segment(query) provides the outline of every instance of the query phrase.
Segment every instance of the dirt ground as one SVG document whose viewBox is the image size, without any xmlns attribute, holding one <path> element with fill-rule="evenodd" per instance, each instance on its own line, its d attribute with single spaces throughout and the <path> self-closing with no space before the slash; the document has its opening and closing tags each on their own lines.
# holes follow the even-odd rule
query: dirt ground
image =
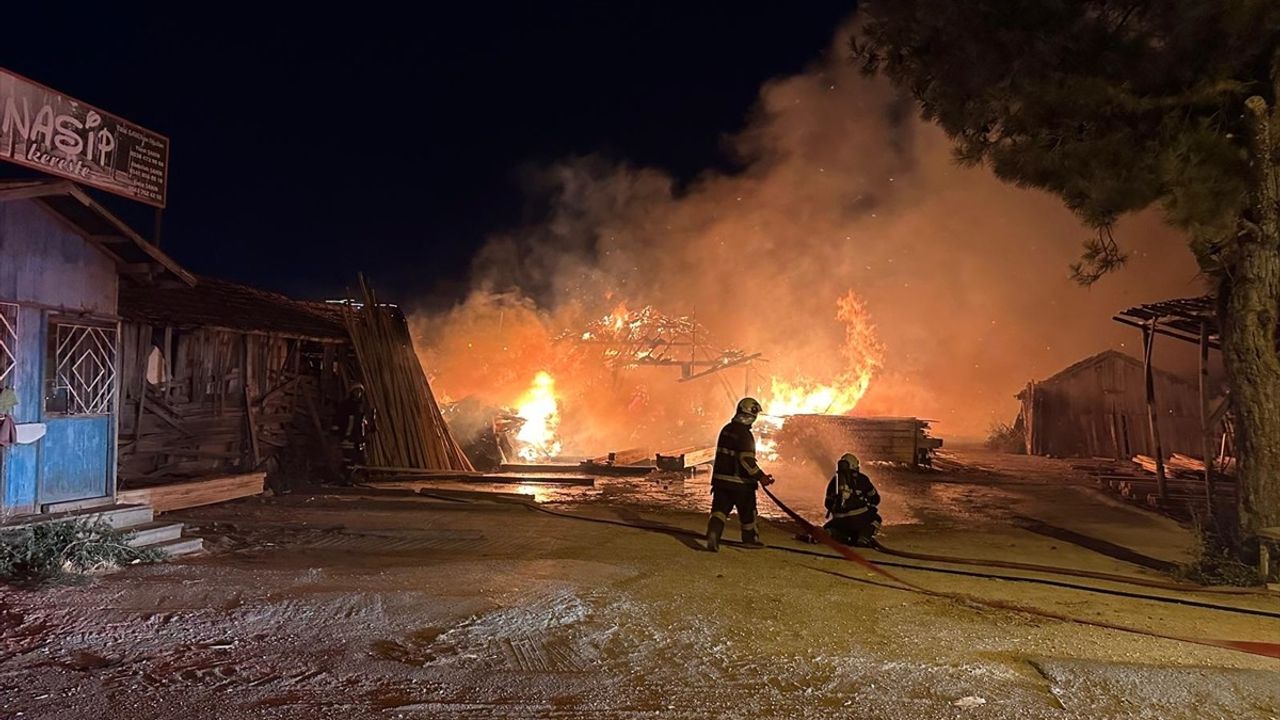
<svg viewBox="0 0 1280 720">
<path fill-rule="evenodd" d="M 510 503 L 433 500 L 400 490 L 256 498 L 175 514 L 206 537 L 210 553 L 166 564 L 130 567 L 85 585 L 40 591 L 0 590 L 0 717 L 43 718 L 743 718 L 1280 718 L 1280 660 L 1056 620 L 906 591 L 846 561 L 781 551 L 728 548 L 712 555 L 684 536 L 556 517 Z M 1194 546 L 1190 532 L 1170 521 L 1102 497 L 1083 485 L 1066 462 L 962 452 L 966 470 L 949 472 L 872 471 L 885 499 L 885 544 L 901 549 L 1057 565 L 1152 577 L 1159 574 L 1062 538 L 1061 529 L 1163 561 L 1184 561 Z M 1280 641 L 1280 620 L 1029 583 L 895 568 L 920 585 L 1183 636 Z M 702 530 L 706 478 L 655 490 L 636 480 L 602 481 L 594 490 L 544 497 L 550 507 L 586 516 Z M 825 479 L 799 469 L 778 471 L 780 497 L 813 514 Z M 1280 612 L 1277 596 L 1196 596 L 1198 600 Z M 773 545 L 825 552 L 790 540 L 791 526 L 769 520 L 764 538 Z"/>
</svg>

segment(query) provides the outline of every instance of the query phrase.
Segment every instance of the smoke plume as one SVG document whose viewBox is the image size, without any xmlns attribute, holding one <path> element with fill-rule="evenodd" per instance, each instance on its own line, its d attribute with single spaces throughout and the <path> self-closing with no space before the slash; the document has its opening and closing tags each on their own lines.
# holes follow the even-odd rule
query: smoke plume
<svg viewBox="0 0 1280 720">
<path fill-rule="evenodd" d="M 1137 352 L 1137 332 L 1109 320 L 1116 311 L 1133 304 L 1202 290 L 1183 238 L 1148 213 L 1122 222 L 1117 233 L 1132 253 L 1130 266 L 1087 291 L 1070 281 L 1068 268 L 1089 233 L 1054 197 L 1001 184 L 988 170 L 959 168 L 941 131 L 918 120 L 914 106 L 883 83 L 862 78 L 847 60 L 847 27 L 805 73 L 766 82 L 745 129 L 725 142 L 741 170 L 730 174 L 709 171 L 682 187 L 660 168 L 638 167 L 596 156 L 568 158 L 530 174 L 528 192 L 547 201 L 546 220 L 493 238 L 474 263 L 473 294 L 446 314 L 418 317 L 425 364 L 439 393 L 455 399 L 473 394 L 510 406 L 540 369 L 552 372 L 565 396 L 561 426 L 569 451 L 595 452 L 647 442 L 705 444 L 704 427 L 725 421 L 739 389 L 769 393 L 769 377 L 833 382 L 849 373 L 848 328 L 836 317 L 841 299 L 852 289 L 875 326 L 882 360 L 856 413 L 918 416 L 938 421 L 934 432 L 949 438 L 982 436 L 993 421 L 1010 421 L 1018 409 L 1013 396 L 1027 380 L 1046 376 L 1085 356 L 1111 347 Z M 614 372 L 553 338 L 608 313 L 620 302 L 632 307 L 650 304 L 672 315 L 695 315 L 721 345 L 762 353 L 769 362 L 684 384 L 671 367 Z"/>
</svg>

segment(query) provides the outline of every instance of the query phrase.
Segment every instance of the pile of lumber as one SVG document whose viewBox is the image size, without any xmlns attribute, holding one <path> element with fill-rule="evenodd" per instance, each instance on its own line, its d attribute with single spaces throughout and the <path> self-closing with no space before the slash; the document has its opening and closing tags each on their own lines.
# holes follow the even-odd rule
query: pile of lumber
<svg viewBox="0 0 1280 720">
<path fill-rule="evenodd" d="M 415 352 L 403 317 L 396 308 L 379 306 L 372 290 L 361 276 L 364 304 L 347 315 L 348 330 L 356 353 L 367 399 L 376 412 L 377 430 L 370 438 L 370 460 L 374 466 L 467 471 L 474 471 L 473 466 L 450 433 Z"/>
<path fill-rule="evenodd" d="M 933 451 L 942 446 L 942 440 L 929 436 L 929 421 L 911 417 L 860 417 L 836 415 L 794 415 L 787 418 L 783 427 L 774 436 L 782 456 L 792 460 L 810 459 L 831 462 L 843 452 L 854 452 L 864 461 L 883 461 L 910 465 L 927 464 L 931 462 Z"/>
<path fill-rule="evenodd" d="M 1205 513 L 1208 507 L 1203 461 L 1180 453 L 1175 453 L 1165 460 L 1165 496 L 1160 496 L 1155 457 L 1136 454 L 1127 465 L 1119 462 L 1072 466 L 1089 473 L 1099 488 L 1116 495 L 1122 499 L 1158 510 L 1182 521 Z M 1230 511 L 1236 504 L 1236 481 L 1229 475 L 1220 473 L 1215 462 L 1212 503 L 1215 512 Z"/>
</svg>

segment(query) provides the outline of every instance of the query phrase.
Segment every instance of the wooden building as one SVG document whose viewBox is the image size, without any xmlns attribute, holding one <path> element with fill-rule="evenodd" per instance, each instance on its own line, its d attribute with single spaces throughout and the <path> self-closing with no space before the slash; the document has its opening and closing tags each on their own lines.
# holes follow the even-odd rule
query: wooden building
<svg viewBox="0 0 1280 720">
<path fill-rule="evenodd" d="M 57 511 L 114 495 L 116 486 L 116 442 L 119 385 L 117 341 L 118 327 L 118 289 L 169 284 L 183 286 L 195 282 L 193 277 L 70 182 L 41 180 L 0 182 L 0 391 L 18 404 L 2 408 L 17 425 L 17 442 L 0 448 L 0 513 L 11 516 Z"/>
<path fill-rule="evenodd" d="M 1150 428 L 1143 361 L 1114 350 L 1108 350 L 1075 363 L 1045 380 L 1031 383 L 1017 395 L 1022 404 L 1020 420 L 1024 428 L 1027 453 L 1063 457 L 1106 457 L 1125 459 L 1138 455 L 1155 455 Z M 1156 414 L 1164 454 L 1178 453 L 1199 456 L 1202 451 L 1199 390 L 1196 384 L 1170 373 L 1153 368 Z"/>
<path fill-rule="evenodd" d="M 193 287 L 123 287 L 120 296 L 121 417 L 119 439 L 121 488 L 135 489 L 176 480 L 265 469 L 270 473 L 322 476 L 331 467 L 332 441 L 327 432 L 334 408 L 356 376 L 343 306 L 299 300 L 221 280 L 201 276 Z"/>
</svg>

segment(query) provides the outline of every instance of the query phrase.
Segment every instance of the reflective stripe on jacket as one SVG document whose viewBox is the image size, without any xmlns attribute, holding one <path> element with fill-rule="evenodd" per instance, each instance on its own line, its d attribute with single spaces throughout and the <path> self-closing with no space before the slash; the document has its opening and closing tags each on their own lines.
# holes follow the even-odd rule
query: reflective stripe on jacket
<svg viewBox="0 0 1280 720">
<path fill-rule="evenodd" d="M 727 487 L 750 487 L 754 489 L 764 473 L 757 464 L 755 454 L 755 440 L 748 426 L 731 420 L 720 432 L 712 473 L 712 484 Z"/>
</svg>

